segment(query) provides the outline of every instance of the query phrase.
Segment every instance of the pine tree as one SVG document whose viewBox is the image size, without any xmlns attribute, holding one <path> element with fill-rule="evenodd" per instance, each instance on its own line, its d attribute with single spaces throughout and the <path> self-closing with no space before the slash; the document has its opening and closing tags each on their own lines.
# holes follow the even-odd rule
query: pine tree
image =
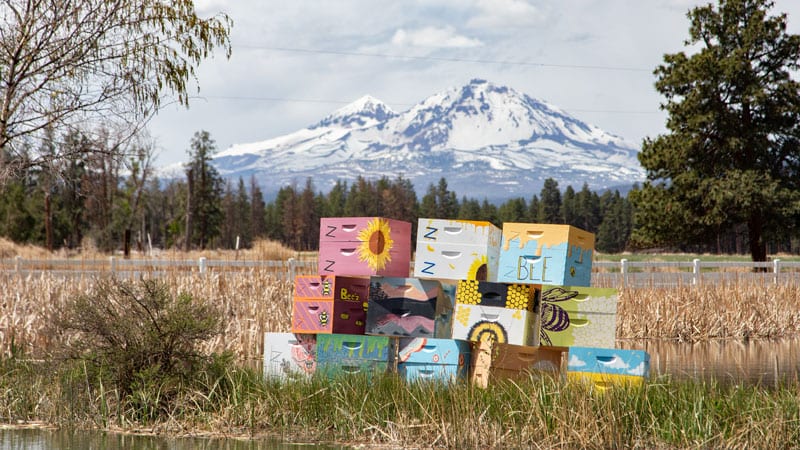
<svg viewBox="0 0 800 450">
<path fill-rule="evenodd" d="M 751 257 L 755 261 L 766 261 L 766 240 L 784 239 L 800 229 L 800 84 L 795 79 L 800 63 L 800 36 L 787 33 L 787 15 L 768 16 L 774 2 L 767 0 L 727 0 L 691 9 L 689 13 L 691 24 L 686 45 L 690 51 L 664 55 L 664 64 L 656 69 L 656 89 L 667 99 L 661 107 L 669 113 L 667 123 L 668 133 L 644 141 L 639 158 L 648 175 L 648 180 L 640 190 L 631 192 L 630 197 L 636 207 L 636 240 L 643 245 L 707 244 L 716 241 L 719 235 L 746 226 Z"/>
</svg>

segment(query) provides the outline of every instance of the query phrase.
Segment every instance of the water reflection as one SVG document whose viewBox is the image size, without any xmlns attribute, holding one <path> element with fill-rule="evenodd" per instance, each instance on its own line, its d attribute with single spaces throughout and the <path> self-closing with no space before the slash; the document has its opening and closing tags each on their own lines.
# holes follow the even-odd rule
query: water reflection
<svg viewBox="0 0 800 450">
<path fill-rule="evenodd" d="M 618 346 L 622 348 L 647 350 L 651 357 L 651 374 L 657 376 L 665 373 L 676 379 L 694 379 L 709 380 L 713 378 L 721 382 L 727 382 L 774 385 L 778 381 L 797 380 L 800 375 L 800 338 L 793 339 L 740 341 L 734 340 L 711 341 L 694 343 L 683 343 L 672 341 L 624 340 L 618 341 Z"/>
<path fill-rule="evenodd" d="M 0 450 L 196 450 L 271 450 L 340 449 L 344 447 L 311 445 L 289 444 L 268 440 L 254 440 L 195 438 L 170 438 L 84 431 L 34 429 L 2 429 L 0 433 Z"/>
</svg>

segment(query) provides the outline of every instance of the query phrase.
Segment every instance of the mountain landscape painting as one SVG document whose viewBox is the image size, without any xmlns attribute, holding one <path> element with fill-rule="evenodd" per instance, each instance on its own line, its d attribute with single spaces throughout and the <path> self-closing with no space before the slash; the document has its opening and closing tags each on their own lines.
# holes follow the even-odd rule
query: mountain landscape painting
<svg viewBox="0 0 800 450">
<path fill-rule="evenodd" d="M 290 134 L 257 142 L 235 145 L 218 153 L 212 161 L 220 174 L 229 179 L 255 177 L 266 196 L 271 197 L 282 187 L 293 184 L 303 185 L 308 178 L 312 179 L 316 190 L 326 192 L 339 180 L 352 184 L 359 176 L 372 180 L 384 177 L 395 179 L 400 176 L 411 181 L 419 194 L 444 177 L 450 190 L 461 196 L 495 201 L 538 194 L 547 178 L 555 179 L 562 189 L 569 185 L 578 190 L 586 183 L 593 192 L 614 188 L 626 193 L 633 184 L 644 180 L 644 172 L 637 159 L 638 148 L 621 138 L 581 121 L 555 106 L 518 92 L 511 88 L 476 79 L 461 87 L 452 88 L 429 97 L 404 112 L 396 112 L 380 100 L 365 96 L 325 117 L 316 124 Z"/>
</svg>

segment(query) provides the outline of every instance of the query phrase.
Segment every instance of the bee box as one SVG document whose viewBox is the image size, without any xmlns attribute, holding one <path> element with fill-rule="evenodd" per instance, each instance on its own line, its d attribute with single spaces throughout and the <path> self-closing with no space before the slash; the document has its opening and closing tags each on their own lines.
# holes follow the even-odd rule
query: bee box
<svg viewBox="0 0 800 450">
<path fill-rule="evenodd" d="M 294 284 L 292 314 L 292 332 L 299 333 L 326 333 L 363 334 L 366 321 L 366 310 L 369 288 L 369 280 L 365 278 L 347 277 L 325 275 L 321 276 L 296 276 Z"/>
<path fill-rule="evenodd" d="M 265 378 L 290 379 L 308 377 L 314 373 L 316 368 L 316 335 L 310 334 L 276 333 L 268 332 L 264 334 L 264 347 L 263 370 Z"/>
<path fill-rule="evenodd" d="M 488 341 L 477 342 L 473 351 L 473 369 L 471 373 L 471 382 L 480 387 L 487 387 L 490 381 L 504 379 L 525 377 L 532 373 L 537 373 L 560 377 L 564 372 L 565 356 L 569 348 L 563 347 L 535 346 L 523 346 L 510 344 L 496 343 Z"/>
<path fill-rule="evenodd" d="M 541 328 L 541 341 L 543 345 L 614 348 L 616 343 L 616 317 L 618 290 L 611 288 L 597 288 L 578 286 L 560 286 L 542 285 Z"/>
<path fill-rule="evenodd" d="M 571 380 L 579 380 L 591 383 L 593 387 L 602 392 L 615 385 L 641 385 L 649 375 L 650 365 L 650 356 L 646 351 L 636 350 L 581 347 L 570 347 L 567 368 L 567 377 Z"/>
<path fill-rule="evenodd" d="M 521 345 L 539 345 L 539 313 L 521 309 L 513 309 L 491 306 L 474 305 L 457 303 L 453 321 L 452 338 L 473 341 L 488 341 Z"/>
<path fill-rule="evenodd" d="M 396 346 L 393 340 L 385 336 L 350 335 L 344 334 L 319 334 L 317 338 L 317 371 L 329 376 L 344 375 L 383 373 L 391 370 L 390 363 L 394 361 L 394 355 L 396 351 Z"/>
<path fill-rule="evenodd" d="M 399 375 L 409 381 L 432 381 L 453 382 L 459 379 L 466 379 L 469 369 L 471 347 L 469 342 L 461 340 L 421 338 L 400 338 L 399 343 L 397 371 Z"/>
<path fill-rule="evenodd" d="M 419 278 L 489 280 L 496 278 L 498 259 L 500 246 L 501 230 L 489 222 L 477 221 L 430 219 L 421 218 L 418 222 L 418 226 L 414 270 L 414 276 Z"/>
<path fill-rule="evenodd" d="M 492 281 L 513 283 L 590 286 L 592 261 L 594 248 L 594 234 L 568 225 L 513 223 L 504 223 L 499 258 L 497 279 Z"/>
<path fill-rule="evenodd" d="M 375 276 L 370 278 L 370 287 L 365 334 L 408 337 L 449 338 L 453 308 L 451 300 L 445 293 L 440 282 L 436 280 L 425 280 L 414 278 L 379 277 Z"/>
<path fill-rule="evenodd" d="M 515 309 L 524 309 L 532 312 L 539 310 L 540 296 L 540 290 L 538 286 L 522 284 L 510 284 L 471 280 L 461 280 L 457 282 L 456 295 L 456 303 L 461 304 L 488 306 Z"/>
<path fill-rule="evenodd" d="M 407 222 L 377 217 L 355 217 L 353 218 L 322 218 L 320 225 L 320 238 L 318 274 L 323 275 L 340 275 L 363 276 L 380 275 L 405 277 L 409 275 L 411 254 L 411 224 Z"/>
</svg>

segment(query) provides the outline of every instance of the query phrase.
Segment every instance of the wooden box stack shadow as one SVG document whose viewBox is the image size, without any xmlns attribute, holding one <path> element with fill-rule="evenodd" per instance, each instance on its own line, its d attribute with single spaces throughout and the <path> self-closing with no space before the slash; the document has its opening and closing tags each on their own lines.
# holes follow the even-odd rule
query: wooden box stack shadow
<svg viewBox="0 0 800 450">
<path fill-rule="evenodd" d="M 483 388 L 495 380 L 528 376 L 534 373 L 587 381 L 600 392 L 615 384 L 640 384 L 649 374 L 649 355 L 644 351 L 615 349 L 617 290 L 591 287 L 591 268 L 594 251 L 594 234 L 568 225 L 505 223 L 501 229 L 488 222 L 419 218 L 413 273 L 411 277 L 411 223 L 377 217 L 321 218 L 318 276 L 296 276 L 292 301 L 292 333 L 265 333 L 264 371 L 266 376 L 297 377 L 320 372 L 327 376 L 394 372 L 409 381 L 453 382 L 464 378 Z"/>
</svg>

